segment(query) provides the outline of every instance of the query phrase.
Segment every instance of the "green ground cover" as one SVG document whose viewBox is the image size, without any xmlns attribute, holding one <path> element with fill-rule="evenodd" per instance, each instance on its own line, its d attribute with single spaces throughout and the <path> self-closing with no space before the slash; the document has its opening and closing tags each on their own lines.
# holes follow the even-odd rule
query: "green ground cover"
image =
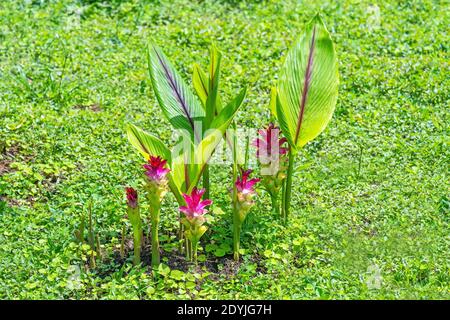
<svg viewBox="0 0 450 320">
<path fill-rule="evenodd" d="M 0 299 L 24 299 L 89 298 L 100 299 L 257 298 L 273 299 L 450 298 L 450 268 L 448 146 L 450 67 L 448 31 L 450 11 L 445 1 L 358 1 L 170 1 L 8 0 L 0 4 Z M 125 136 L 125 123 L 132 122 L 169 140 L 172 133 L 155 100 L 147 70 L 145 52 L 148 41 L 152 38 L 168 55 L 186 79 L 190 79 L 194 61 L 207 66 L 209 46 L 213 40 L 223 53 L 221 89 L 226 101 L 246 84 L 249 89 L 245 103 L 237 118 L 239 126 L 257 128 L 267 124 L 270 87 L 274 84 L 285 53 L 304 25 L 316 12 L 320 10 L 336 45 L 340 63 L 340 93 L 334 117 L 323 134 L 304 148 L 296 162 L 300 164 L 294 178 L 290 224 L 285 226 L 270 213 L 270 199 L 262 190 L 245 226 L 241 243 L 245 250 L 240 264 L 232 263 L 229 195 L 230 173 L 222 167 L 211 167 L 214 222 L 201 242 L 201 268 L 187 273 L 184 264 L 177 268 L 174 256 L 177 209 L 172 195 L 166 198 L 161 223 L 161 240 L 164 265 L 153 275 L 148 265 L 133 269 L 130 258 L 125 264 L 115 259 L 125 212 L 123 187 L 139 179 L 141 158 L 131 147 Z M 93 202 L 94 225 L 102 246 L 103 261 L 94 269 L 86 268 L 87 248 L 74 242 L 74 233 L 90 198 Z"/>
</svg>

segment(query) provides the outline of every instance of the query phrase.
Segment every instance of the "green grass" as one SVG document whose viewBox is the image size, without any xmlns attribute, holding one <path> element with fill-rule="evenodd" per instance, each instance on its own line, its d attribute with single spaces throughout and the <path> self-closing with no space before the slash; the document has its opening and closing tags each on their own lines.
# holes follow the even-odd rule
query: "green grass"
<svg viewBox="0 0 450 320">
<path fill-rule="evenodd" d="M 386 1 L 379 3 L 379 25 L 369 1 L 172 1 L 144 1 L 45 0 L 9 1 L 0 3 L 0 195 L 0 299 L 112 298 L 189 298 L 344 299 L 387 298 L 450 299 L 450 284 L 448 146 L 450 59 L 447 33 L 450 16 L 444 1 Z M 245 227 L 241 246 L 246 250 L 239 269 L 224 265 L 224 271 L 213 274 L 194 272 L 194 276 L 162 268 L 154 278 L 146 267 L 137 268 L 108 261 L 119 242 L 124 213 L 124 185 L 138 184 L 141 159 L 125 139 L 125 124 L 130 121 L 169 140 L 172 133 L 155 100 L 147 72 L 145 52 L 148 41 L 152 38 L 167 54 L 188 80 L 195 60 L 207 66 L 209 45 L 213 40 L 224 53 L 221 91 L 226 101 L 246 84 L 250 91 L 237 119 L 240 126 L 258 127 L 267 124 L 269 94 L 287 49 L 305 24 L 320 9 L 337 47 L 340 64 L 340 94 L 334 117 L 324 133 L 305 147 L 297 160 L 301 167 L 294 175 L 291 222 L 286 226 L 270 214 L 269 197 L 262 191 Z M 229 168 L 212 167 L 212 179 L 215 221 L 201 243 L 207 259 L 230 252 Z M 94 225 L 101 239 L 105 261 L 94 270 L 85 269 L 86 249 L 75 243 L 73 234 L 91 196 L 94 200 Z M 162 214 L 162 246 L 168 250 L 176 245 L 169 235 L 176 227 L 177 208 L 172 196 L 168 196 Z M 378 272 L 382 282 L 369 285 Z"/>
</svg>

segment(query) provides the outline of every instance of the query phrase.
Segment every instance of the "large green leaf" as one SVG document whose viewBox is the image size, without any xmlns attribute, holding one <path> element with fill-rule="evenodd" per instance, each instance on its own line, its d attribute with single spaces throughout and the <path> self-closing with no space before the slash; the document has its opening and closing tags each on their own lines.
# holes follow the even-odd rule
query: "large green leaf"
<svg viewBox="0 0 450 320">
<path fill-rule="evenodd" d="M 193 75 L 192 80 L 194 88 L 204 107 L 206 108 L 206 103 L 208 95 L 209 87 L 209 81 L 205 73 L 198 64 L 194 64 L 193 71 Z"/>
<path fill-rule="evenodd" d="M 214 118 L 211 124 L 210 128 L 218 130 L 225 132 L 228 127 L 233 119 L 234 116 L 239 109 L 246 95 L 246 88 L 243 88 L 235 98 L 230 102 L 229 102 L 227 106 L 223 108 L 219 114 Z"/>
<path fill-rule="evenodd" d="M 271 93 L 269 105 L 269 108 L 271 112 L 271 115 L 275 118 L 277 118 L 276 105 L 277 95 L 277 91 L 276 87 L 272 87 L 271 89 Z"/>
<path fill-rule="evenodd" d="M 210 80 L 206 74 L 201 68 L 198 64 L 194 64 L 193 71 L 193 75 L 192 79 L 194 88 L 196 92 L 202 103 L 202 105 L 206 110 L 208 96 L 210 97 Z M 211 59 L 210 70 L 214 62 L 213 69 L 217 69 L 217 72 L 213 72 L 216 83 L 213 87 L 217 90 L 218 86 L 219 74 L 219 66 L 218 64 L 220 57 L 214 56 L 219 54 L 217 50 L 213 48 Z M 215 95 L 216 97 L 215 106 L 215 114 L 218 114 L 222 109 L 222 102 L 219 94 L 216 91 Z M 213 101 L 211 97 L 209 102 Z"/>
<path fill-rule="evenodd" d="M 225 133 L 232 121 L 235 115 L 241 106 L 246 94 L 246 88 L 244 88 L 226 107 L 225 106 L 216 118 L 212 121 L 210 130 L 206 134 L 205 138 L 196 146 L 194 156 L 195 163 L 192 167 L 194 173 L 192 176 L 192 181 L 189 190 L 196 186 L 202 174 L 205 167 Z"/>
<path fill-rule="evenodd" d="M 200 140 L 201 134 L 200 126 L 196 123 L 197 121 L 204 122 L 205 112 L 197 98 L 190 90 L 176 70 L 169 61 L 161 50 L 157 46 L 153 45 L 148 48 L 148 61 L 150 74 L 155 94 L 165 116 L 176 129 L 183 129 L 189 132 L 190 136 Z M 196 129 L 197 125 L 200 128 Z"/>
<path fill-rule="evenodd" d="M 205 119 L 206 128 L 209 128 L 210 125 L 217 112 L 216 108 L 216 104 L 218 95 L 218 91 L 220 72 L 220 68 L 221 54 L 214 45 L 211 49 L 210 65 L 209 70 L 209 83 L 208 96 L 206 102 L 206 121 Z"/>
<path fill-rule="evenodd" d="M 133 146 L 147 159 L 148 159 L 150 155 L 155 156 L 160 156 L 165 159 L 170 163 L 171 161 L 171 153 L 169 149 L 160 139 L 148 133 L 136 126 L 132 124 L 128 124 L 127 129 L 127 133 L 128 139 Z"/>
<path fill-rule="evenodd" d="M 319 14 L 308 23 L 303 34 L 290 50 L 287 56 L 278 81 L 277 110 L 277 116 L 282 130 L 292 147 L 296 150 L 315 138 L 325 129 L 333 114 L 338 94 L 338 84 L 339 80 L 338 69 L 338 63 L 333 43 Z"/>
<path fill-rule="evenodd" d="M 197 171 L 197 164 L 194 163 L 194 144 L 188 139 L 183 138 L 185 137 L 180 137 L 179 141 L 177 142 L 175 146 L 172 150 L 172 161 L 171 165 L 173 180 L 178 189 L 182 192 L 186 192 L 191 182 Z"/>
<path fill-rule="evenodd" d="M 171 165 L 172 175 L 175 186 L 182 192 L 186 192 L 190 182 L 191 177 L 194 175 L 195 166 L 187 159 L 186 159 L 184 154 L 179 154 L 176 156 L 174 156 Z"/>
<path fill-rule="evenodd" d="M 132 124 L 128 124 L 127 129 L 127 135 L 130 142 L 145 158 L 147 160 L 150 155 L 155 156 L 160 156 L 168 162 L 171 167 L 171 171 L 169 175 L 169 186 L 171 190 L 176 198 L 179 204 L 183 204 L 184 202 L 181 196 L 180 189 L 174 180 L 174 169 L 172 166 L 172 157 L 171 152 L 167 146 L 159 139 L 151 134 L 148 133 L 136 126 Z"/>
</svg>

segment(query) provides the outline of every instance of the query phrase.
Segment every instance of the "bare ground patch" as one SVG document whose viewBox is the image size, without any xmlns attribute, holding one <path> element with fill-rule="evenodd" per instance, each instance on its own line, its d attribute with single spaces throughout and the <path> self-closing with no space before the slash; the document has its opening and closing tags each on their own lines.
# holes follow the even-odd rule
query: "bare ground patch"
<svg viewBox="0 0 450 320">
<path fill-rule="evenodd" d="M 0 176 L 7 173 L 14 171 L 10 166 L 11 164 L 19 154 L 20 153 L 20 149 L 19 145 L 14 145 L 7 149 L 6 148 L 1 152 L 0 159 Z"/>
<path fill-rule="evenodd" d="M 234 261 L 233 256 L 227 255 L 222 257 L 206 256 L 206 261 L 199 261 L 197 265 L 190 261 L 187 261 L 185 254 L 180 252 L 177 247 L 174 250 L 168 251 L 161 249 L 160 253 L 161 257 L 161 262 L 168 265 L 171 270 L 179 270 L 186 273 L 192 271 L 202 274 L 207 272 L 212 279 L 217 279 L 221 278 L 230 279 L 237 275 L 243 261 Z M 113 251 L 113 256 L 109 258 L 105 257 L 101 262 L 97 261 L 99 276 L 106 277 L 121 269 L 124 264 L 131 261 L 133 254 L 133 239 L 126 239 L 124 246 L 124 254 L 122 257 L 119 249 Z M 151 263 L 151 238 L 144 237 L 144 243 L 141 254 L 141 263 L 147 268 L 150 274 L 152 270 Z M 262 257 L 258 255 L 252 255 L 249 260 L 257 265 L 257 273 L 266 273 L 266 269 Z"/>
<path fill-rule="evenodd" d="M 16 171 L 16 169 L 11 167 L 11 164 L 19 160 L 23 162 L 30 162 L 34 155 L 23 155 L 21 146 L 18 143 L 8 148 L 4 148 L 0 155 L 0 177 L 6 174 L 11 173 Z M 25 200 L 14 199 L 6 196 L 5 194 L 1 194 L 2 190 L 0 190 L 0 201 L 6 202 L 10 207 L 14 206 L 18 206 L 25 202 L 32 206 L 35 202 L 35 200 L 32 196 L 28 196 Z"/>
<path fill-rule="evenodd" d="M 75 105 L 74 104 L 73 109 L 84 110 L 89 110 L 93 112 L 99 112 L 102 110 L 99 104 L 98 103 L 95 103 L 91 104 L 81 104 Z"/>
</svg>

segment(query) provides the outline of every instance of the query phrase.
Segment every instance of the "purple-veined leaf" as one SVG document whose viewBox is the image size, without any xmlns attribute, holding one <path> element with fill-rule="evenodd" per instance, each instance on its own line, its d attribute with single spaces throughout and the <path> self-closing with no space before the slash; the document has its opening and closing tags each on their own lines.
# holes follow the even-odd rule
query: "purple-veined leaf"
<svg viewBox="0 0 450 320">
<path fill-rule="evenodd" d="M 183 129 L 188 131 L 192 137 L 199 141 L 201 137 L 201 128 L 200 123 L 204 122 L 205 112 L 197 98 L 190 90 L 176 70 L 162 52 L 157 46 L 153 45 L 148 48 L 149 67 L 153 88 L 158 101 L 165 116 L 176 129 Z"/>
<path fill-rule="evenodd" d="M 316 15 L 306 27 L 303 34 L 290 50 L 287 56 L 279 77 L 276 110 L 281 129 L 292 147 L 296 150 L 315 138 L 325 129 L 333 114 L 338 94 L 338 84 L 339 80 L 337 59 L 332 40 L 320 16 Z"/>
</svg>

